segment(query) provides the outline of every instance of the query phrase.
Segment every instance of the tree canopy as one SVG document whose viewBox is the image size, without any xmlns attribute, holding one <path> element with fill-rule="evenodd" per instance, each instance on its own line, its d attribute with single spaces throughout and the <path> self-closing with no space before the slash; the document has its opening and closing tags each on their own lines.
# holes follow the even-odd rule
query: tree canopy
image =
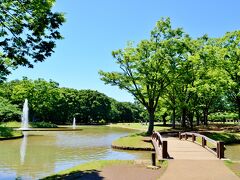
<svg viewBox="0 0 240 180">
<path fill-rule="evenodd" d="M 19 66 L 26 66 L 32 68 L 34 62 L 42 62 L 54 52 L 54 48 L 56 44 L 55 40 L 62 39 L 62 35 L 60 34 L 59 29 L 63 22 L 65 21 L 63 13 L 53 12 L 51 10 L 55 0 L 2 0 L 0 3 L 0 81 L 5 79 L 6 75 L 10 74 L 11 70 L 16 68 Z"/>
</svg>

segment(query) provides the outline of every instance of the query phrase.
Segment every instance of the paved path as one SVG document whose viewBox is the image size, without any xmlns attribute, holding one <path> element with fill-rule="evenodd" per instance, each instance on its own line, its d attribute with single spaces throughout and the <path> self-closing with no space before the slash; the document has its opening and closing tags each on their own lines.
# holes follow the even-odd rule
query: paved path
<svg viewBox="0 0 240 180">
<path fill-rule="evenodd" d="M 219 160 L 169 160 L 169 163 L 167 169 L 164 173 L 160 179 L 161 180 L 239 180 L 240 178 L 239 178 L 229 169 L 225 166 L 223 161 Z"/>
<path fill-rule="evenodd" d="M 168 143 L 168 152 L 171 158 L 172 158 L 176 160 L 182 159 L 180 160 L 217 160 L 217 157 L 206 149 L 199 145 L 195 143 L 193 143 L 189 141 L 183 140 L 179 140 L 178 138 L 170 137 L 165 137 L 164 140 L 166 140 Z"/>
</svg>

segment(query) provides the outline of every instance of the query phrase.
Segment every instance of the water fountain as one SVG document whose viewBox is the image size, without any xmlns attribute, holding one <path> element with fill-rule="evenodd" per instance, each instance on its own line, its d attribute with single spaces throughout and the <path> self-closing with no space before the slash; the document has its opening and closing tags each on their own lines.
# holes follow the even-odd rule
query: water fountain
<svg viewBox="0 0 240 180">
<path fill-rule="evenodd" d="M 73 121 L 73 123 L 72 128 L 75 129 L 76 127 L 76 120 L 74 116 Z"/>
<path fill-rule="evenodd" d="M 30 128 L 28 126 L 29 121 L 28 123 L 28 114 L 29 110 L 28 105 L 28 101 L 26 98 L 23 106 L 22 120 L 21 127 L 20 129 L 23 130 Z"/>
</svg>

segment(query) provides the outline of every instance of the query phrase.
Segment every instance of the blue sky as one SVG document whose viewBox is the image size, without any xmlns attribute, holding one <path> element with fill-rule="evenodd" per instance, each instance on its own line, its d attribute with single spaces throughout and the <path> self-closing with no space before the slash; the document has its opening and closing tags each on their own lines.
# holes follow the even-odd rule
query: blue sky
<svg viewBox="0 0 240 180">
<path fill-rule="evenodd" d="M 111 55 L 112 50 L 114 50 L 125 47 L 128 41 L 133 41 L 138 42 L 149 37 L 149 33 L 157 21 L 162 17 L 170 17 L 172 22 L 173 27 L 181 27 L 189 34 L 193 37 L 198 37 L 207 34 L 212 37 L 218 37 L 224 35 L 225 32 L 240 29 L 240 0 L 149 0 L 56 0 L 54 11 L 64 12 L 66 16 L 67 22 L 62 26 L 61 31 L 65 40 L 58 41 L 54 54 L 44 62 L 35 64 L 34 69 L 29 69 L 25 67 L 18 68 L 7 78 L 10 80 L 17 79 L 21 79 L 22 76 L 26 76 L 32 79 L 43 78 L 47 80 L 51 79 L 60 83 L 60 87 L 69 87 L 79 89 L 90 89 L 97 90 L 120 101 L 133 101 L 133 97 L 125 91 L 109 85 L 104 85 L 98 74 L 98 70 L 111 71 L 117 71 L 118 67 L 115 63 Z"/>
</svg>

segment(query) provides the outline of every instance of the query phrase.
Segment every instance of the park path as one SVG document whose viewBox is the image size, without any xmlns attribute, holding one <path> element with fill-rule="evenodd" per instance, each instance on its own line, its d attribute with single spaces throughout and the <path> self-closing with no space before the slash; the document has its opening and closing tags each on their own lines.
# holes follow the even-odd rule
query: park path
<svg viewBox="0 0 240 180">
<path fill-rule="evenodd" d="M 161 177 L 160 180 L 239 180 L 240 178 L 239 178 L 229 169 L 225 166 L 223 161 L 219 160 L 169 160 L 167 169 Z"/>
<path fill-rule="evenodd" d="M 225 166 L 223 161 L 218 159 L 218 158 L 206 149 L 195 143 L 188 141 L 184 140 L 180 140 L 174 137 L 164 137 L 164 140 L 168 140 L 168 153 L 172 159 L 168 161 L 168 165 L 167 169 L 160 179 L 163 180 L 181 180 L 179 179 L 189 180 L 240 180 L 229 168 Z"/>
</svg>

